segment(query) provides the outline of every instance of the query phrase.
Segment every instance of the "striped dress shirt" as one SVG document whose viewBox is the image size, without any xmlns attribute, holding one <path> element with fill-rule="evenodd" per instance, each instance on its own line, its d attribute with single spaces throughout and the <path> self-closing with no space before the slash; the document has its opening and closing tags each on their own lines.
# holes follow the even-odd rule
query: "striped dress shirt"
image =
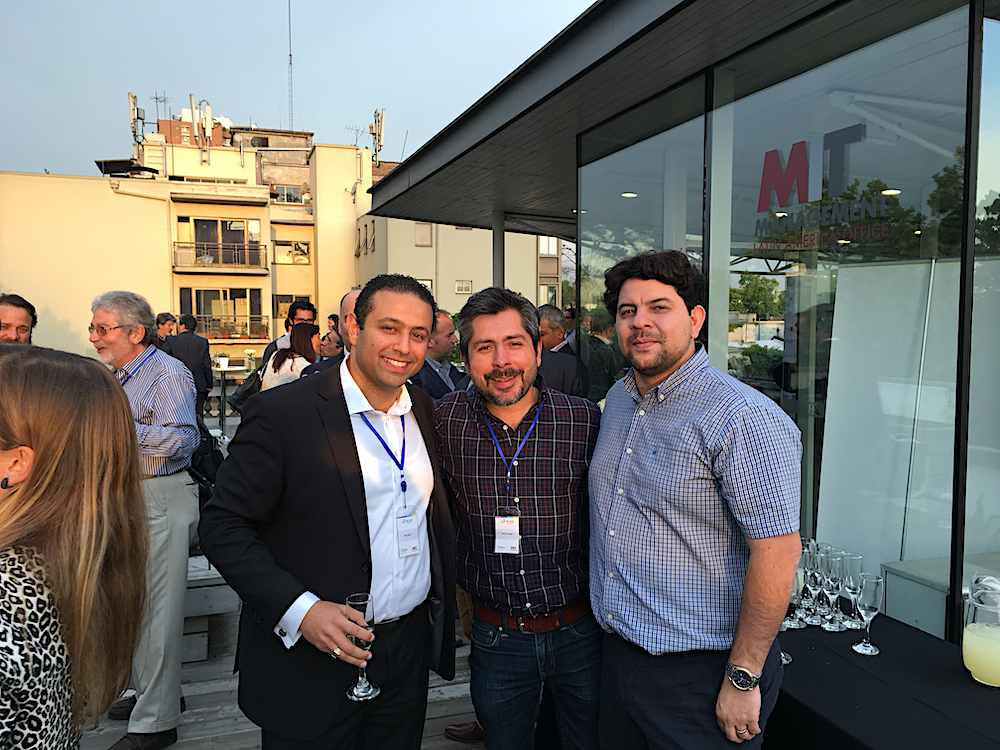
<svg viewBox="0 0 1000 750">
<path fill-rule="evenodd" d="M 588 593 L 588 522 L 587 471 L 599 430 L 600 412 L 593 403 L 546 388 L 540 375 L 535 382 L 541 396 L 515 429 L 488 413 L 475 387 L 445 395 L 435 403 L 436 423 L 441 442 L 441 455 L 456 522 L 456 569 L 458 584 L 471 594 L 475 603 L 514 617 L 535 617 L 565 606 Z M 495 518 L 498 507 L 512 506 L 519 510 L 520 553 L 516 554 L 494 554 Z M 509 501 L 505 489 L 506 470 L 485 421 L 489 419 L 507 461 L 511 460 L 538 412 L 538 421 L 512 469 Z"/>
<path fill-rule="evenodd" d="M 124 367 L 114 371 L 129 400 L 140 448 L 140 461 L 142 473 L 147 476 L 166 476 L 189 467 L 192 455 L 201 442 L 195 414 L 196 393 L 192 375 L 182 362 L 150 345 Z"/>
<path fill-rule="evenodd" d="M 709 365 L 707 354 L 702 348 L 661 384 L 640 396 L 632 371 L 609 390 L 590 474 L 591 514 L 591 593 L 594 612 L 602 626 L 655 655 L 668 652 L 729 649 L 737 625 L 749 552 L 748 539 L 766 538 L 794 533 L 799 529 L 801 440 L 798 428 L 772 400 Z"/>
</svg>

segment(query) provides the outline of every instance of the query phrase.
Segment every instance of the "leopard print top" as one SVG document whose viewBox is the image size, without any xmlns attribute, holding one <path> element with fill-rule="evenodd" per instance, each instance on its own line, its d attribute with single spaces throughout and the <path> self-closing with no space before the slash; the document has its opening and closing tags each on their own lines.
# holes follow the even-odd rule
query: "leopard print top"
<svg viewBox="0 0 1000 750">
<path fill-rule="evenodd" d="M 72 689 L 71 667 L 52 593 L 46 582 L 43 562 L 37 551 L 29 547 L 13 547 L 0 551 L 0 749 L 17 748 L 74 749 L 79 747 L 80 735 L 73 730 L 71 717 Z"/>
</svg>

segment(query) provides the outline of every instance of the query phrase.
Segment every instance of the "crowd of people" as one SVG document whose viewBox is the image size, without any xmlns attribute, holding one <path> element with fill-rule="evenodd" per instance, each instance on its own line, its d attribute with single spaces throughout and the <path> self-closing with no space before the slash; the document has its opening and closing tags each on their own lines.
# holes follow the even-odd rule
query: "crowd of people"
<svg viewBox="0 0 1000 750">
<path fill-rule="evenodd" d="M 173 351 L 197 321 L 154 314 L 142 296 L 110 291 L 94 300 L 90 342 L 110 371 L 83 357 L 26 346 L 0 347 L 0 638 L 14 648 L 0 649 L 0 745 L 40 723 L 47 747 L 71 747 L 130 682 L 137 695 L 115 704 L 130 717 L 128 732 L 113 750 L 154 750 L 174 744 L 182 705 L 179 676 L 187 550 L 197 526 L 201 548 L 243 601 L 237 657 L 240 708 L 261 730 L 262 748 L 420 748 L 430 672 L 454 678 L 457 614 L 470 641 L 471 693 L 477 721 L 448 727 L 448 736 L 500 750 L 531 748 L 758 747 L 782 677 L 776 634 L 786 610 L 798 559 L 800 434 L 775 403 L 711 366 L 699 338 L 705 315 L 702 278 L 682 253 L 668 251 L 626 259 L 606 272 L 605 310 L 590 311 L 576 328 L 576 310 L 534 305 L 516 292 L 494 287 L 473 294 L 454 320 L 415 278 L 383 274 L 345 296 L 322 342 L 314 306 L 298 301 L 287 311 L 286 332 L 264 352 L 262 393 L 249 398 L 208 502 L 199 511 L 196 488 L 185 471 L 201 438 L 202 385 L 193 367 L 212 377 L 207 351 Z M 0 295 L 0 341 L 28 344 L 38 317 L 21 297 Z M 348 698 L 361 669 L 380 694 L 370 701 Z M 23 625 L 25 606 L 46 608 L 49 634 Z M 32 656 L 44 640 L 67 654 L 39 669 Z M 371 597 L 364 612 L 346 604 L 355 593 Z M 38 602 L 9 594 L 29 587 Z"/>
</svg>

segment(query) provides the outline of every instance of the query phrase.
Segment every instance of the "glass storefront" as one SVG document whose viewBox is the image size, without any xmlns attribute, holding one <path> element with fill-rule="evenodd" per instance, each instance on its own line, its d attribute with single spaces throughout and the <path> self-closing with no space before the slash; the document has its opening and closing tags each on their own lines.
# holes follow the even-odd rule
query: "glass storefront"
<svg viewBox="0 0 1000 750">
<path fill-rule="evenodd" d="M 771 397 L 797 422 L 803 437 L 802 534 L 863 554 L 865 568 L 886 574 L 886 612 L 944 638 L 951 550 L 960 290 L 970 9 L 957 2 L 916 2 L 905 19 L 887 2 L 848 2 L 750 50 L 580 137 L 578 219 L 580 321 L 591 317 L 591 335 L 611 317 L 601 306 L 604 272 L 620 259 L 650 250 L 679 249 L 703 270 L 709 287 L 705 343 L 713 364 Z M 1000 254 L 1000 148 L 990 129 L 1000 130 L 1000 98 L 989 95 L 993 58 L 1000 60 L 1000 23 L 986 21 L 980 147 L 967 496 L 966 557 L 973 567 L 1000 550 L 1000 501 L 990 492 L 1000 465 L 1000 401 L 990 389 L 992 365 L 1000 356 L 991 323 L 1000 309 L 1000 270 L 991 266 Z"/>
</svg>

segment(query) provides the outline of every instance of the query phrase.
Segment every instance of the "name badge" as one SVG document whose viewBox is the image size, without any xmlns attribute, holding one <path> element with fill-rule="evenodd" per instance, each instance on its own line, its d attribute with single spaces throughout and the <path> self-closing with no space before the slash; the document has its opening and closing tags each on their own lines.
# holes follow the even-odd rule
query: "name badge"
<svg viewBox="0 0 1000 750">
<path fill-rule="evenodd" d="M 499 511 L 495 519 L 495 545 L 494 552 L 501 554 L 519 554 L 519 544 L 520 540 L 519 527 L 519 517 L 514 510 L 512 515 L 501 515 Z"/>
<path fill-rule="evenodd" d="M 396 517 L 396 525 L 397 539 L 400 558 L 404 557 L 419 554 L 420 548 L 417 517 L 414 513 L 410 515 Z"/>
</svg>

